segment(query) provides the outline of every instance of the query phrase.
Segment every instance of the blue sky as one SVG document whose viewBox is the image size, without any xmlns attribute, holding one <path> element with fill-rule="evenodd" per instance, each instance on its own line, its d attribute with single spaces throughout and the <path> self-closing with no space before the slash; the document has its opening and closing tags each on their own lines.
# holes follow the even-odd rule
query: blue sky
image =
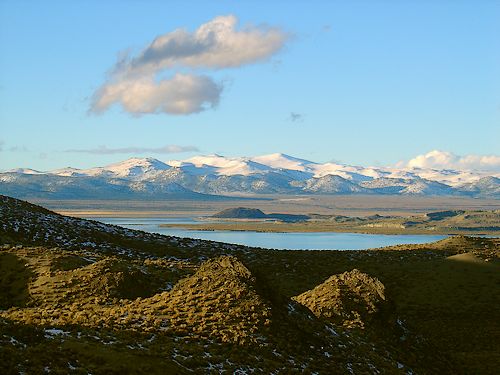
<svg viewBox="0 0 500 375">
<path fill-rule="evenodd" d="M 310 2 L 268 1 L 167 2 L 161 1 L 0 2 L 0 169 L 27 167 L 44 170 L 67 166 L 88 167 L 107 164 L 134 156 L 153 156 L 162 160 L 186 158 L 194 154 L 217 153 L 230 156 L 248 156 L 280 152 L 320 162 L 332 160 L 365 165 L 390 165 L 436 149 L 460 155 L 499 155 L 500 144 L 500 2 L 486 1 L 337 1 Z M 251 61 L 243 59 L 231 67 L 194 65 L 177 58 L 171 67 L 154 70 L 154 79 L 171 79 L 176 73 L 202 75 L 220 87 L 216 106 L 197 113 L 136 113 L 121 106 L 119 100 L 96 111 L 90 111 L 99 89 L 121 83 L 115 72 L 117 59 L 127 51 L 131 67 L 156 37 L 184 27 L 190 34 L 217 16 L 237 16 L 236 30 L 247 30 L 246 26 L 263 33 L 262 42 L 268 42 L 270 30 L 282 36 L 279 46 Z M 215 100 L 215 93 L 207 94 L 206 89 L 201 96 Z M 171 101 L 177 85 L 168 88 Z"/>
</svg>

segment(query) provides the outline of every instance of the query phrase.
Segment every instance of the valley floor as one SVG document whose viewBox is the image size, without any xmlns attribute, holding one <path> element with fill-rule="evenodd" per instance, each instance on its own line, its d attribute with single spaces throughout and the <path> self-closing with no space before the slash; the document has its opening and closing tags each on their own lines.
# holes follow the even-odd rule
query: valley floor
<svg viewBox="0 0 500 375">
<path fill-rule="evenodd" d="M 98 216 L 117 217 L 169 217 L 192 216 L 209 216 L 228 208 L 237 207 L 250 207 L 260 209 L 265 212 L 280 212 L 294 214 L 314 214 L 356 216 L 383 215 L 392 215 L 409 216 L 433 211 L 452 210 L 500 210 L 500 199 L 477 199 L 458 197 L 383 196 L 343 195 L 313 196 L 303 195 L 299 196 L 281 195 L 254 195 L 226 201 L 200 200 L 153 200 L 133 201 L 111 200 L 102 201 L 88 200 L 31 200 L 32 203 L 38 204 L 62 214 L 79 217 L 94 217 Z"/>
</svg>

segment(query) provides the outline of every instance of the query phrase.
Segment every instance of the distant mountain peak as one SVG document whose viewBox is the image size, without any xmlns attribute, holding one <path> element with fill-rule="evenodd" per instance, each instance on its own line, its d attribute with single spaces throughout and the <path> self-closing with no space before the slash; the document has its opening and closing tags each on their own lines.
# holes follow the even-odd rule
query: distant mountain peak
<svg viewBox="0 0 500 375">
<path fill-rule="evenodd" d="M 41 174 L 45 173 L 34 169 L 26 168 L 15 168 L 17 169 L 12 169 L 7 171 L 7 173 L 12 173 L 29 174 Z"/>
<path fill-rule="evenodd" d="M 118 162 L 107 165 L 106 167 L 118 166 L 123 165 L 166 165 L 166 164 L 159 160 L 151 157 L 146 157 L 142 158 L 138 157 L 133 157 L 122 161 Z"/>
<path fill-rule="evenodd" d="M 448 169 L 425 168 L 367 167 L 330 162 L 318 163 L 295 157 L 282 153 L 274 153 L 253 157 L 228 157 L 217 154 L 199 155 L 182 160 L 173 160 L 166 162 L 150 157 L 134 157 L 104 166 L 87 169 L 78 169 L 69 167 L 48 172 L 41 172 L 31 169 L 17 169 L 4 173 L 0 173 L 0 192 L 21 189 L 37 194 L 41 191 L 53 191 L 56 179 L 58 184 L 73 184 L 76 188 L 87 189 L 92 183 L 100 186 L 123 184 L 127 189 L 153 195 L 157 192 L 165 193 L 172 190 L 185 189 L 198 193 L 209 194 L 319 194 L 329 194 L 450 195 L 500 197 L 500 174 L 475 171 L 460 171 Z M 28 188 L 33 182 L 32 189 Z"/>
<path fill-rule="evenodd" d="M 317 163 L 304 159 L 299 158 L 283 153 L 270 153 L 272 154 L 267 154 L 254 157 L 253 159 L 272 160 L 284 160 L 282 159 L 293 161 L 305 163 L 310 164 L 317 164 Z"/>
</svg>

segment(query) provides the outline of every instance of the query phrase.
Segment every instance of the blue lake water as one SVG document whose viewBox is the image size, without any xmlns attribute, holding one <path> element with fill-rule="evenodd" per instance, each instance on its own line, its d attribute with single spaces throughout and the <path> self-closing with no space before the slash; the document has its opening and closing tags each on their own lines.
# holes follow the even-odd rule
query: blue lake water
<svg viewBox="0 0 500 375">
<path fill-rule="evenodd" d="M 91 219 L 132 229 L 172 236 L 192 238 L 238 244 L 247 246 L 277 249 L 304 250 L 359 250 L 401 244 L 412 244 L 433 242 L 447 237 L 442 235 L 389 235 L 346 233 L 274 233 L 252 232 L 210 231 L 201 231 L 159 227 L 160 224 L 173 223 L 196 223 L 197 221 L 190 217 L 168 218 L 114 218 L 92 217 Z"/>
</svg>

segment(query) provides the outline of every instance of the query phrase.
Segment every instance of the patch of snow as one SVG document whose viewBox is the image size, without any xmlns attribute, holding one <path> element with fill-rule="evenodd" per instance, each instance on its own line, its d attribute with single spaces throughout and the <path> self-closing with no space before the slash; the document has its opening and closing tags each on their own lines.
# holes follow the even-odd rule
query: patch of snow
<svg viewBox="0 0 500 375">
<path fill-rule="evenodd" d="M 339 335 L 335 330 L 334 328 L 329 325 L 325 325 L 325 329 L 330 333 L 335 336 L 339 336 Z"/>
<path fill-rule="evenodd" d="M 45 338 L 47 338 L 51 339 L 57 336 L 68 336 L 70 332 L 62 331 L 64 330 L 53 328 L 49 328 L 51 329 L 45 329 L 44 332 L 45 334 Z"/>
</svg>

